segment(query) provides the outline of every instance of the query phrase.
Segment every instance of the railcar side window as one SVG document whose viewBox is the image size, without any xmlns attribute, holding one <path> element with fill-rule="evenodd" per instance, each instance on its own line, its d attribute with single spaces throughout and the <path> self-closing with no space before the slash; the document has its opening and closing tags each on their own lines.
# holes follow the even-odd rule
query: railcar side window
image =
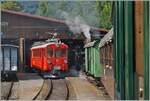
<svg viewBox="0 0 150 101">
<path fill-rule="evenodd" d="M 33 56 L 36 57 L 36 50 L 33 50 Z"/>
<path fill-rule="evenodd" d="M 48 57 L 52 57 L 53 55 L 53 49 L 49 48 L 48 49 L 48 55 L 47 53 Z"/>
<path fill-rule="evenodd" d="M 48 50 L 44 49 L 44 54 L 45 58 L 47 55 L 47 51 Z"/>
<path fill-rule="evenodd" d="M 33 57 L 41 57 L 41 50 L 39 49 L 35 49 L 37 50 L 33 50 Z"/>
<path fill-rule="evenodd" d="M 39 54 L 36 56 L 41 57 L 41 49 L 39 49 L 37 53 Z"/>
<path fill-rule="evenodd" d="M 33 50 L 32 53 L 33 53 L 33 57 L 35 57 L 35 50 Z"/>
</svg>

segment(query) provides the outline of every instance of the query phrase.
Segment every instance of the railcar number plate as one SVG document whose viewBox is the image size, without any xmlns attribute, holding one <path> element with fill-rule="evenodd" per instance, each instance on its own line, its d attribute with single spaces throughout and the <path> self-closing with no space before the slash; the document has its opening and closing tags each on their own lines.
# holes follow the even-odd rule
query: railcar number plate
<svg viewBox="0 0 150 101">
<path fill-rule="evenodd" d="M 60 66 L 54 66 L 54 70 L 60 70 Z"/>
</svg>

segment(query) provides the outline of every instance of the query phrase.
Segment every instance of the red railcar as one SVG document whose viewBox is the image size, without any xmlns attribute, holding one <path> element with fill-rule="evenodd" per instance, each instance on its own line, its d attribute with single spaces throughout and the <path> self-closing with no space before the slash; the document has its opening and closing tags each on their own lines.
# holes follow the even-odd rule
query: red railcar
<svg viewBox="0 0 150 101">
<path fill-rule="evenodd" d="M 68 69 L 68 45 L 65 44 L 60 42 L 61 41 L 55 40 L 48 40 L 50 41 L 40 43 L 33 45 L 33 47 L 31 49 L 31 67 L 34 68 L 35 68 L 41 71 L 67 71 Z"/>
</svg>

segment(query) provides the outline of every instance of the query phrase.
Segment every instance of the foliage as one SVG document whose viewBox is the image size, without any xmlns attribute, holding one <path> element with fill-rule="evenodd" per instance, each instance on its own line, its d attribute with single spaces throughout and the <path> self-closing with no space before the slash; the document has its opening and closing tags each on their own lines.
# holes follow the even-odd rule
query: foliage
<svg viewBox="0 0 150 101">
<path fill-rule="evenodd" d="M 39 3 L 39 7 L 36 13 L 39 15 L 46 16 L 48 16 L 49 12 L 48 1 L 40 1 Z"/>
<path fill-rule="evenodd" d="M 110 29 L 112 25 L 111 20 L 111 16 L 112 6 L 112 2 L 110 1 L 96 1 L 96 10 L 99 16 L 99 21 L 100 27 L 109 29 L 109 27 Z"/>
<path fill-rule="evenodd" d="M 22 7 L 23 8 L 21 12 L 25 12 L 33 14 L 35 14 L 38 7 L 38 4 L 40 4 L 36 1 L 32 1 L 28 2 L 30 1 L 23 1 L 25 0 L 22 1 L 20 0 L 18 1 Z"/>
<path fill-rule="evenodd" d="M 74 1 L 69 1 L 65 0 L 57 1 L 44 1 L 40 0 L 42 1 L 26 1 L 28 2 L 22 1 L 2 1 L 1 8 L 11 10 L 20 11 L 34 14 L 44 16 L 56 18 L 61 19 L 63 20 L 64 18 L 62 15 L 63 12 L 65 12 L 69 15 L 70 19 L 73 19 L 78 16 L 82 18 L 83 22 L 86 22 L 88 25 L 96 27 L 107 28 L 111 28 L 112 24 L 111 25 L 111 20 L 112 2 L 110 1 L 98 1 L 100 0 L 94 1 L 78 1 L 80 0 Z"/>
<path fill-rule="evenodd" d="M 80 16 L 84 21 L 82 22 L 86 22 L 88 25 L 97 27 L 99 26 L 98 23 L 98 17 L 96 13 L 97 13 L 95 9 L 95 1 L 69 1 L 64 0 L 60 1 L 43 1 L 39 2 L 39 6 L 37 10 L 36 14 L 41 15 L 52 17 L 60 19 L 65 19 L 62 16 L 63 12 L 67 13 L 71 19 L 75 19 L 73 18 Z"/>
<path fill-rule="evenodd" d="M 1 1 L 1 9 L 5 9 L 17 11 L 21 11 L 22 9 L 21 4 L 20 6 L 19 2 L 15 1 Z"/>
</svg>

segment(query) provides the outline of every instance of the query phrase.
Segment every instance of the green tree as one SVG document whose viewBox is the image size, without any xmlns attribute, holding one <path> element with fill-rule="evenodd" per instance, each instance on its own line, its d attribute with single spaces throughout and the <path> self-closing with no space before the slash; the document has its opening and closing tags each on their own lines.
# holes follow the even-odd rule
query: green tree
<svg viewBox="0 0 150 101">
<path fill-rule="evenodd" d="M 109 27 L 110 29 L 112 25 L 111 20 L 111 16 L 112 6 L 112 2 L 110 1 L 96 1 L 96 10 L 99 17 L 99 23 L 100 27 L 109 29 Z"/>
<path fill-rule="evenodd" d="M 37 10 L 36 14 L 44 16 L 48 16 L 49 10 L 48 5 L 48 1 L 40 1 L 39 4 L 39 6 Z"/>
<path fill-rule="evenodd" d="M 9 10 L 20 11 L 22 10 L 22 8 L 19 2 L 15 1 L 1 1 L 1 9 L 5 9 Z"/>
<path fill-rule="evenodd" d="M 59 5 L 58 9 L 60 9 L 64 11 L 67 9 L 67 1 L 63 0 L 59 2 L 58 5 Z"/>
<path fill-rule="evenodd" d="M 38 7 L 37 11 L 36 12 L 37 15 L 45 16 L 50 17 L 59 18 L 62 17 L 58 14 L 57 14 L 59 10 L 65 11 L 64 10 L 68 8 L 66 8 L 67 6 L 67 2 L 62 0 L 63 1 L 40 1 Z"/>
</svg>

